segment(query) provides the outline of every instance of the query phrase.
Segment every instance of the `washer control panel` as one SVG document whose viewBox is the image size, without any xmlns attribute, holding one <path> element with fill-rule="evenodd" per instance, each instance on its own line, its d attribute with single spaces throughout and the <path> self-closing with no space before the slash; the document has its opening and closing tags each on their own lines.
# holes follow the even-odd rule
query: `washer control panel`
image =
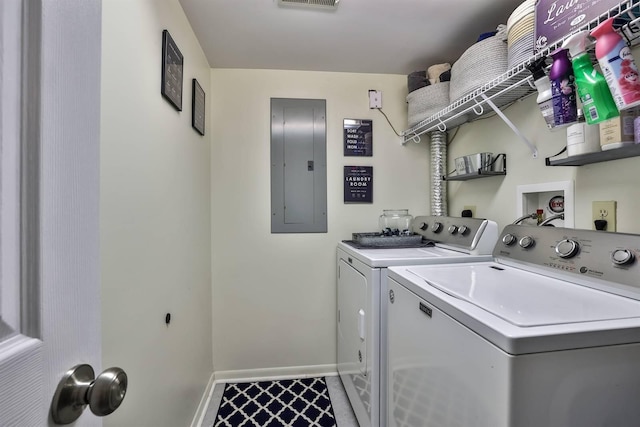
<svg viewBox="0 0 640 427">
<path fill-rule="evenodd" d="M 564 273 L 576 274 L 576 279 L 588 278 L 608 281 L 634 288 L 640 293 L 640 262 L 637 258 L 640 254 L 640 235 L 554 227 L 537 227 L 517 225 L 508 225 L 502 232 L 494 249 L 493 255 L 499 262 L 501 259 L 525 263 Z"/>
</svg>

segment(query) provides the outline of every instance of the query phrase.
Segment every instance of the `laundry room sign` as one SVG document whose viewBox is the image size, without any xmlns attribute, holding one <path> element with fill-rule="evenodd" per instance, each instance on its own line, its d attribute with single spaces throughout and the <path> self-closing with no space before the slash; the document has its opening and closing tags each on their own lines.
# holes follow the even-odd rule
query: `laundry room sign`
<svg viewBox="0 0 640 427">
<path fill-rule="evenodd" d="M 620 7 L 621 2 L 618 0 L 566 0 L 562 1 L 554 0 L 537 0 L 535 6 L 535 45 L 536 51 L 542 50 L 598 17 L 606 13 L 614 8 Z"/>
<path fill-rule="evenodd" d="M 369 166 L 344 166 L 344 203 L 373 203 L 373 167 Z"/>
<path fill-rule="evenodd" d="M 344 156 L 372 156 L 373 152 L 372 139 L 373 135 L 372 128 L 372 120 L 358 119 L 344 119 Z"/>
</svg>

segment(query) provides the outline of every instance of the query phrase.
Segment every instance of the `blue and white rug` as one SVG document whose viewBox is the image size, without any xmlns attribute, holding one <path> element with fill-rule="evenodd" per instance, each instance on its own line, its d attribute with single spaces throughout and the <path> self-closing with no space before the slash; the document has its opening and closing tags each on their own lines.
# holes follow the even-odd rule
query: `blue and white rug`
<svg viewBox="0 0 640 427">
<path fill-rule="evenodd" d="M 336 422 L 324 377 L 244 383 L 226 383 L 222 399 L 213 427 L 281 427 L 285 426 L 302 427 L 336 427 Z"/>
</svg>

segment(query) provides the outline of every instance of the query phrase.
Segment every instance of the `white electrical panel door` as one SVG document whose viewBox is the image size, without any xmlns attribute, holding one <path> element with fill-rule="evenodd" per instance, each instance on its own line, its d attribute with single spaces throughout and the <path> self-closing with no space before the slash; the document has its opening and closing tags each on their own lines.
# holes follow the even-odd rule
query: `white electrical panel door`
<svg viewBox="0 0 640 427">
<path fill-rule="evenodd" d="M 271 102 L 271 218 L 272 233 L 327 232 L 326 151 L 326 121 L 325 116 L 326 104 L 325 100 L 293 99 L 285 99 L 273 98 Z"/>
</svg>

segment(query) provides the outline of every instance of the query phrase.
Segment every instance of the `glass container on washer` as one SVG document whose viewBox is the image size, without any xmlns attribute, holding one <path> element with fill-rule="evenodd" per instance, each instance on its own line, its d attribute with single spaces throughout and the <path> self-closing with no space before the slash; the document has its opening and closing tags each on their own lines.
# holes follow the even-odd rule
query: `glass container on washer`
<svg viewBox="0 0 640 427">
<path fill-rule="evenodd" d="M 379 228 L 384 235 L 411 235 L 410 225 L 413 218 L 408 212 L 408 209 L 397 209 L 395 210 L 383 210 L 383 214 L 379 218 Z"/>
</svg>

